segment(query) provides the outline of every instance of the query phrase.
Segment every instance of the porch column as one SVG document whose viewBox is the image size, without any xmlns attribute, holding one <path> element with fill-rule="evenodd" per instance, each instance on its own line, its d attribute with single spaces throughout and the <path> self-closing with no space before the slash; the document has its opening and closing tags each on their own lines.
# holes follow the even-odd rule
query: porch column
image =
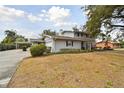
<svg viewBox="0 0 124 93">
<path fill-rule="evenodd" d="M 87 48 L 87 42 L 84 42 L 85 51 Z"/>
<path fill-rule="evenodd" d="M 90 51 L 92 46 L 92 45 L 90 41 L 89 46 Z"/>
<path fill-rule="evenodd" d="M 18 44 L 16 42 L 16 50 L 18 48 Z"/>
</svg>

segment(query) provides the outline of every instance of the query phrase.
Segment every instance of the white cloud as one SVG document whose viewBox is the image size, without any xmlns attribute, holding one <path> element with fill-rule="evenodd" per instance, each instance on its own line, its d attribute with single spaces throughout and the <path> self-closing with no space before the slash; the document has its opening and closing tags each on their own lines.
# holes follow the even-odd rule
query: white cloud
<svg viewBox="0 0 124 93">
<path fill-rule="evenodd" d="M 49 19 L 47 18 L 43 19 L 48 22 L 49 22 Z"/>
<path fill-rule="evenodd" d="M 54 26 L 60 26 L 58 27 L 67 26 L 72 26 L 78 23 L 72 22 L 70 21 L 69 18 L 71 15 L 70 9 L 67 9 L 56 6 L 52 6 L 48 11 L 44 10 L 42 10 L 42 14 L 39 15 L 45 18 L 44 20 L 47 21 L 49 21 L 54 23 Z"/>
<path fill-rule="evenodd" d="M 28 19 L 32 22 L 35 22 L 42 21 L 42 18 L 37 16 L 35 16 L 31 14 L 27 15 Z"/>
<path fill-rule="evenodd" d="M 38 38 L 39 37 L 38 33 L 35 33 L 36 31 L 35 32 L 28 29 L 16 28 L 17 34 L 24 36 L 27 38 Z"/>
<path fill-rule="evenodd" d="M 39 14 L 39 17 L 44 17 L 46 15 L 43 14 Z"/>
<path fill-rule="evenodd" d="M 34 22 L 42 21 L 42 18 L 40 16 L 36 16 L 30 13 L 28 13 L 24 11 L 15 9 L 16 8 L 12 8 L 4 6 L 0 6 L 0 21 L 5 21 L 3 22 L 8 21 L 13 21 L 18 19 L 16 18 L 25 18 L 23 17 L 28 18 L 29 21 Z"/>
<path fill-rule="evenodd" d="M 15 19 L 15 18 L 24 17 L 25 16 L 25 12 L 20 10 L 17 10 L 13 8 L 9 8 L 4 6 L 0 6 L 0 20 L 3 21 L 11 21 Z"/>
<path fill-rule="evenodd" d="M 70 10 L 68 9 L 66 9 L 58 7 L 53 6 L 53 7 L 50 8 L 47 13 L 50 20 L 50 21 L 57 22 L 61 22 L 66 20 L 70 15 Z"/>
<path fill-rule="evenodd" d="M 44 10 L 41 10 L 41 12 L 46 13 L 46 10 L 42 9 Z"/>
<path fill-rule="evenodd" d="M 72 26 L 72 27 L 78 24 L 76 23 L 72 22 L 74 23 L 70 22 L 59 22 L 54 25 L 56 26 L 60 26 L 58 27 L 67 26 Z"/>
</svg>

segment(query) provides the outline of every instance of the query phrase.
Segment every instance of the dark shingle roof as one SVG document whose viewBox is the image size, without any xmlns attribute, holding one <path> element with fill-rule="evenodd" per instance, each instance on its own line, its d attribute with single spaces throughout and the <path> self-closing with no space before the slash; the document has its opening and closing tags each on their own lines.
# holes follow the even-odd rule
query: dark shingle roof
<svg viewBox="0 0 124 93">
<path fill-rule="evenodd" d="M 81 41 L 95 41 L 95 39 L 93 38 L 85 38 L 81 37 L 81 38 L 76 37 L 72 37 L 62 36 L 53 36 L 52 38 L 56 40 L 68 40 Z"/>
<path fill-rule="evenodd" d="M 77 31 L 65 30 L 67 31 L 62 31 L 61 33 L 63 34 L 67 32 L 73 33 L 71 32 L 75 33 L 79 33 L 86 34 L 88 35 L 88 33 L 87 32 Z"/>
<path fill-rule="evenodd" d="M 30 42 L 45 42 L 43 40 L 39 39 L 30 39 Z"/>
</svg>

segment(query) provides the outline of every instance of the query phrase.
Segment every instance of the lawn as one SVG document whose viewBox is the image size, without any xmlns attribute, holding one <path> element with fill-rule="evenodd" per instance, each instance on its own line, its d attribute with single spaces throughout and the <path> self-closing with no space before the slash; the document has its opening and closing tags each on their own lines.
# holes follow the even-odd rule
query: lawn
<svg viewBox="0 0 124 93">
<path fill-rule="evenodd" d="M 52 88 L 61 87 L 68 88 L 73 87 L 71 88 L 82 87 L 80 88 L 88 87 L 92 88 L 93 87 L 100 87 L 104 88 L 109 87 L 124 87 L 124 50 L 119 50 L 121 51 L 116 51 L 96 52 L 89 53 L 73 54 L 59 54 L 47 56 L 42 57 L 30 58 L 23 60 L 17 70 L 10 82 L 8 86 L 9 87 L 33 87 L 37 88 L 42 87 Z"/>
</svg>

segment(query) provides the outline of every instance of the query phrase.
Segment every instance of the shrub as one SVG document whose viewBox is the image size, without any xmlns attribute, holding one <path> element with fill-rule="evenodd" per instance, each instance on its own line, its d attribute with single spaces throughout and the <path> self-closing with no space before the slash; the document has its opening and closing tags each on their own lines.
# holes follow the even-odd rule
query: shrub
<svg viewBox="0 0 124 93">
<path fill-rule="evenodd" d="M 37 44 L 39 45 L 35 45 L 30 48 L 31 55 L 34 57 L 43 55 L 46 50 L 46 46 L 42 44 Z"/>
<path fill-rule="evenodd" d="M 78 49 L 61 49 L 60 52 L 80 52 L 82 50 Z"/>
<path fill-rule="evenodd" d="M 113 50 L 109 45 L 108 47 L 104 47 L 104 50 Z"/>
<path fill-rule="evenodd" d="M 61 49 L 59 53 L 57 54 L 66 53 L 81 53 L 92 52 L 91 50 L 87 50 L 75 49 Z"/>
<path fill-rule="evenodd" d="M 49 53 L 51 52 L 51 47 L 47 47 L 46 51 L 44 52 Z"/>
</svg>

